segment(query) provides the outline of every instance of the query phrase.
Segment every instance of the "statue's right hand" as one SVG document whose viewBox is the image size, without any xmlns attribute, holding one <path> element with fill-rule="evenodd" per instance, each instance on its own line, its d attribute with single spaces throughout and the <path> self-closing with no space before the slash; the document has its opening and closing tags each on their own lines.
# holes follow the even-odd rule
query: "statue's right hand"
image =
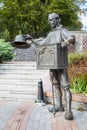
<svg viewBox="0 0 87 130">
<path fill-rule="evenodd" d="M 23 35 L 26 41 L 27 40 L 31 40 L 33 38 L 28 34 L 24 34 L 26 35 Z"/>
</svg>

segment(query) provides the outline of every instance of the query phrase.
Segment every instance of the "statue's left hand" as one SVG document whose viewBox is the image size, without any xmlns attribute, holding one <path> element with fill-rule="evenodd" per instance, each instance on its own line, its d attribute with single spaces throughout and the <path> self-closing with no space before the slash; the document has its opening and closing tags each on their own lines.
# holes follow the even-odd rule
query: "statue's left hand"
<svg viewBox="0 0 87 130">
<path fill-rule="evenodd" d="M 65 41 L 61 43 L 61 47 L 64 48 L 66 45 L 67 47 L 68 40 L 67 42 Z"/>
<path fill-rule="evenodd" d="M 72 37 L 68 39 L 61 43 L 61 46 L 62 48 L 71 44 L 72 42 L 74 45 L 75 41 L 75 37 L 73 35 Z"/>
</svg>

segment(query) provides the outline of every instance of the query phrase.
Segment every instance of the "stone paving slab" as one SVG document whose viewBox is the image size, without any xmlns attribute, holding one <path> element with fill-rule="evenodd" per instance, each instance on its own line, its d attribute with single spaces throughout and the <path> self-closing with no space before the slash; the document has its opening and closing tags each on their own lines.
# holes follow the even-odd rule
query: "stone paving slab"
<svg viewBox="0 0 87 130">
<path fill-rule="evenodd" d="M 70 121 L 64 119 L 64 116 L 65 112 L 62 112 L 56 113 L 55 118 L 54 118 L 53 114 L 48 112 L 47 109 L 48 105 L 43 106 L 42 104 L 35 103 L 31 101 L 22 102 L 21 100 L 20 102 L 14 101 L 2 101 L 1 99 L 0 104 L 0 130 L 87 130 L 87 111 L 78 111 L 73 109 L 74 120 Z"/>
</svg>

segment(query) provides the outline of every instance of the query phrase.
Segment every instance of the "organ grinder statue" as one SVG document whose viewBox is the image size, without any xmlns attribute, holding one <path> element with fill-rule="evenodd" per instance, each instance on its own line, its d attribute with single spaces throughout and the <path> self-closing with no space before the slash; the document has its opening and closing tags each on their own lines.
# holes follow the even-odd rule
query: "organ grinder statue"
<svg viewBox="0 0 87 130">
<path fill-rule="evenodd" d="M 29 35 L 28 34 L 24 35 L 17 35 L 15 39 L 16 40 L 12 42 L 11 45 L 18 48 L 27 48 L 31 46 L 31 44 L 27 43 L 27 41 L 28 39 L 32 41 L 37 47 L 37 68 L 40 69 L 49 69 L 50 80 L 52 84 L 53 89 L 51 90 L 54 91 L 55 89 L 56 104 L 55 106 L 49 107 L 48 106 L 48 111 L 51 112 L 55 112 L 62 111 L 60 112 L 64 111 L 64 108 L 62 104 L 62 93 L 61 88 L 63 89 L 65 94 L 66 106 L 65 119 L 70 120 L 74 119 L 73 118 L 73 114 L 71 108 L 72 95 L 70 91 L 70 81 L 69 81 L 67 69 L 68 65 L 68 45 L 73 44 L 74 44 L 75 40 L 75 36 L 69 33 L 67 29 L 65 29 L 61 23 L 61 19 L 58 14 L 54 13 L 52 13 L 48 15 L 48 21 L 52 29 L 51 33 L 50 31 L 46 38 L 42 39 L 43 40 L 39 42 L 38 40 L 36 41 Z"/>
</svg>

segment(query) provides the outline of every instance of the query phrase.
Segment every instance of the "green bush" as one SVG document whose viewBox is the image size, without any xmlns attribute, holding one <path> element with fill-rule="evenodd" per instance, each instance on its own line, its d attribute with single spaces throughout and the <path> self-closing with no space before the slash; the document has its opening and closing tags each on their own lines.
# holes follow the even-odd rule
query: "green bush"
<svg viewBox="0 0 87 130">
<path fill-rule="evenodd" d="M 87 92 L 87 75 L 81 74 L 83 75 L 76 76 L 78 77 L 73 77 L 71 80 L 71 91 L 75 93 L 77 93 L 86 94 Z"/>
<path fill-rule="evenodd" d="M 69 54 L 68 60 L 69 62 L 69 75 L 71 83 L 71 91 L 75 93 L 77 93 L 86 94 L 87 92 L 87 67 L 86 69 L 87 65 L 87 51 L 80 54 L 78 53 Z"/>
<path fill-rule="evenodd" d="M 2 34 L 2 38 L 6 41 L 9 41 L 10 39 L 10 34 L 8 30 L 6 28 L 5 30 Z"/>
<path fill-rule="evenodd" d="M 7 61 L 9 61 L 13 59 L 14 55 L 12 45 L 11 47 L 10 42 L 5 42 L 5 40 L 4 39 L 0 39 L 0 62 Z"/>
</svg>

